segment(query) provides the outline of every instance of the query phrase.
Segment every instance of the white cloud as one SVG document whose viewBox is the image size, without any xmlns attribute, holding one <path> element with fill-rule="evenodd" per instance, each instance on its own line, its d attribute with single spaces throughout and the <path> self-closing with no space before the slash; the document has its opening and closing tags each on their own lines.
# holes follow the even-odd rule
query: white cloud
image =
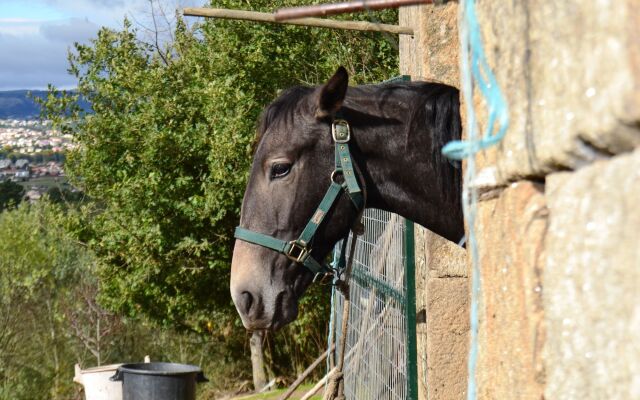
<svg viewBox="0 0 640 400">
<path fill-rule="evenodd" d="M 107 26 L 116 28 L 121 26 L 123 18 L 130 13 L 137 13 L 143 11 L 147 6 L 147 0 L 130 0 L 126 1 L 120 0 L 45 0 L 48 5 L 56 9 L 69 16 L 82 19 L 87 18 L 92 21 L 101 26 Z"/>
<path fill-rule="evenodd" d="M 63 42 L 52 42 L 41 36 L 36 35 L 26 36 L 15 36 L 3 34 L 0 37 L 0 60 L 0 90 L 23 89 L 33 89 L 44 88 L 48 83 L 52 82 L 59 86 L 68 86 L 74 84 L 72 77 L 67 74 L 67 64 L 66 57 L 68 45 Z"/>
<path fill-rule="evenodd" d="M 69 44 L 76 42 L 85 42 L 94 37 L 95 37 L 100 27 L 87 19 L 72 18 L 68 20 L 51 23 L 45 23 L 40 26 L 39 33 L 44 37 L 50 40 L 59 41 Z"/>
<path fill-rule="evenodd" d="M 68 65 L 67 54 L 74 42 L 85 42 L 94 37 L 101 26 L 106 26 L 117 29 L 122 27 L 123 20 L 127 15 L 136 26 L 136 21 L 151 27 L 149 0 L 43 0 L 39 2 L 58 12 L 54 20 L 15 18 L 0 18 L 0 90 L 25 89 L 40 89 L 51 83 L 59 87 L 73 87 L 76 82 L 67 72 Z M 156 5 L 160 3 L 168 18 L 173 18 L 175 9 L 187 6 L 201 5 L 209 2 L 205 0 L 155 0 Z M 146 35 L 143 28 L 140 35 Z M 67 17 L 60 20 L 60 16 Z"/>
<path fill-rule="evenodd" d="M 38 34 L 42 21 L 38 20 L 22 19 L 0 19 L 0 34 L 5 34 L 15 36 L 33 35 Z"/>
<path fill-rule="evenodd" d="M 120 0 L 45 0 L 46 3 L 52 6 L 57 7 L 65 7 L 71 5 L 77 5 L 94 7 L 97 6 L 106 8 L 123 7 L 126 1 Z M 130 3 L 134 1 L 128 1 L 126 3 Z"/>
</svg>

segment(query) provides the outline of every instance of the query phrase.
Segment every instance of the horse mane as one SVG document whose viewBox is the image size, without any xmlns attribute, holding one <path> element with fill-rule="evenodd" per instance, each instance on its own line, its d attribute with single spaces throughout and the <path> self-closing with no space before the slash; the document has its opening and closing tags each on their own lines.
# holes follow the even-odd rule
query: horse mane
<svg viewBox="0 0 640 400">
<path fill-rule="evenodd" d="M 460 194 L 461 182 L 460 163 L 446 158 L 442 153 L 443 146 L 452 140 L 460 140 L 462 131 L 460 112 L 459 92 L 457 88 L 439 82 L 420 81 L 387 83 L 376 85 L 358 86 L 358 95 L 373 98 L 377 97 L 383 99 L 378 107 L 386 108 L 386 102 L 392 92 L 396 92 L 400 96 L 405 97 L 406 101 L 414 105 L 408 118 L 408 127 L 410 134 L 406 139 L 424 143 L 414 135 L 419 134 L 428 134 L 430 139 L 429 148 L 423 151 L 429 151 L 438 186 L 450 201 L 458 201 Z M 411 142 L 404 145 L 410 146 Z"/>
<path fill-rule="evenodd" d="M 305 97 L 315 90 L 313 87 L 299 85 L 283 90 L 276 100 L 269 104 L 262 113 L 260 117 L 258 127 L 256 139 L 256 143 L 259 143 L 268 128 L 275 123 L 292 124 L 295 113 L 299 108 Z"/>
<path fill-rule="evenodd" d="M 447 159 L 442 153 L 443 146 L 453 140 L 460 140 L 462 131 L 460 112 L 459 92 L 457 88 L 439 83 L 422 83 L 421 98 L 425 102 L 418 108 L 424 110 L 424 115 L 412 121 L 412 129 L 420 129 L 420 125 L 426 127 L 432 138 L 432 155 L 438 184 L 451 200 L 455 201 L 460 199 L 461 177 L 459 162 Z"/>
</svg>

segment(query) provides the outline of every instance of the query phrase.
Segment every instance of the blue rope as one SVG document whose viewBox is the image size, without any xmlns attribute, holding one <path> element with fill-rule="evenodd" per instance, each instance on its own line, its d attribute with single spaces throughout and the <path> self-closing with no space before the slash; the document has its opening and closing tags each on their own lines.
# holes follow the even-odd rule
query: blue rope
<svg viewBox="0 0 640 400">
<path fill-rule="evenodd" d="M 470 346 L 468 362 L 468 377 L 467 400 L 477 399 L 476 371 L 478 355 L 479 305 L 481 286 L 478 244 L 475 232 L 475 220 L 477 212 L 478 193 L 468 185 L 474 180 L 476 175 L 475 154 L 480 151 L 498 143 L 505 135 L 509 122 L 507 105 L 495 77 L 486 60 L 476 13 L 474 0 L 465 0 L 463 4 L 463 17 L 460 22 L 461 66 L 462 87 L 467 111 L 467 123 L 468 141 L 452 141 L 443 147 L 442 152 L 447 158 L 459 160 L 467 158 L 463 195 L 463 208 L 469 231 L 468 239 L 472 260 L 472 278 L 470 320 Z M 488 122 L 482 139 L 478 140 L 476 115 L 473 106 L 473 82 L 478 85 L 488 107 Z M 494 134 L 496 120 L 500 126 Z"/>
<path fill-rule="evenodd" d="M 479 151 L 497 144 L 504 136 L 509 124 L 508 107 L 495 77 L 487 61 L 483 48 L 481 34 L 476 12 L 474 0 L 465 0 L 464 4 L 462 25 L 464 25 L 466 34 L 464 39 L 461 34 L 461 40 L 466 39 L 466 50 L 471 53 L 471 68 L 472 78 L 477 84 L 486 102 L 489 114 L 487 124 L 485 128 L 483 138 L 479 140 L 453 141 L 443 147 L 442 152 L 447 158 L 458 160 L 468 158 Z M 472 103 L 473 99 L 465 93 L 466 103 Z M 461 73 L 469 74 L 469 65 Z M 494 134 L 496 119 L 500 125 Z M 468 62 L 468 58 L 462 62 Z"/>
</svg>

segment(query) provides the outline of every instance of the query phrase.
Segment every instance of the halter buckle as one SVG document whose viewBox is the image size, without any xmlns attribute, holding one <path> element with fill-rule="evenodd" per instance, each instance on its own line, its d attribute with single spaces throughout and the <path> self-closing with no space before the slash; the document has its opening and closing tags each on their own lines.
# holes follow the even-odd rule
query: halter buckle
<svg viewBox="0 0 640 400">
<path fill-rule="evenodd" d="M 289 242 L 290 246 L 288 250 L 286 250 L 285 255 L 291 260 L 299 263 L 303 263 L 307 257 L 309 253 L 308 249 L 294 240 L 294 241 Z"/>
<path fill-rule="evenodd" d="M 332 136 L 335 143 L 345 143 L 349 142 L 350 138 L 350 128 L 349 124 L 346 120 L 342 119 L 337 119 L 333 121 L 332 128 Z"/>
</svg>

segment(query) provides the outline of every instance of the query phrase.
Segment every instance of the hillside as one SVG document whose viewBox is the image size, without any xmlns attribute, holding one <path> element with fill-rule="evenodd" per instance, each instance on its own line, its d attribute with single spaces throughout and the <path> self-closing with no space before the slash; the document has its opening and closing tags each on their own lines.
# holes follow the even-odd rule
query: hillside
<svg viewBox="0 0 640 400">
<path fill-rule="evenodd" d="M 15 90 L 13 91 L 0 91 L 0 119 L 20 119 L 18 120 L 34 119 L 39 116 L 40 108 L 29 95 L 30 91 L 33 96 L 42 98 L 47 96 L 47 91 L 35 90 L 31 91 L 27 90 Z M 89 104 L 85 101 L 81 101 L 82 108 L 89 109 Z"/>
<path fill-rule="evenodd" d="M 36 118 L 39 114 L 39 107 L 28 95 L 29 91 L 25 90 L 18 90 L 14 91 L 8 91 L 0 92 L 0 118 L 5 119 L 9 118 L 16 119 L 29 119 Z M 47 96 L 45 91 L 33 91 L 33 94 L 39 97 Z"/>
</svg>

